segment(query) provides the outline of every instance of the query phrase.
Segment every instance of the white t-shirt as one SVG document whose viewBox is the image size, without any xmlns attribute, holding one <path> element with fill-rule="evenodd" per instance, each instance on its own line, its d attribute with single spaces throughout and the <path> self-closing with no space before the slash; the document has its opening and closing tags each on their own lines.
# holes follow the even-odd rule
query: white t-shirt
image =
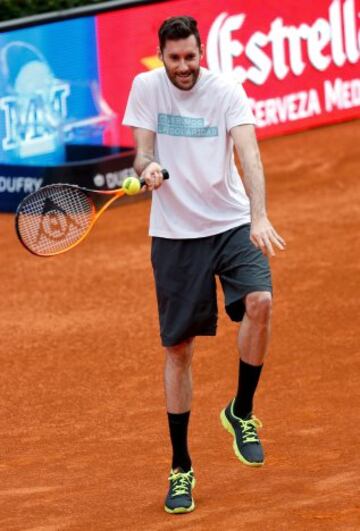
<svg viewBox="0 0 360 531">
<path fill-rule="evenodd" d="M 171 178 L 152 194 L 149 235 L 175 239 L 198 238 L 220 233 L 250 221 L 250 205 L 234 161 L 233 146 L 230 130 L 235 126 L 245 124 L 256 124 L 245 92 L 240 84 L 203 68 L 194 87 L 187 91 L 179 89 L 170 82 L 163 67 L 137 75 L 134 79 L 123 121 L 124 125 L 147 129 L 156 133 L 155 146 L 155 157 L 169 172 Z"/>
</svg>

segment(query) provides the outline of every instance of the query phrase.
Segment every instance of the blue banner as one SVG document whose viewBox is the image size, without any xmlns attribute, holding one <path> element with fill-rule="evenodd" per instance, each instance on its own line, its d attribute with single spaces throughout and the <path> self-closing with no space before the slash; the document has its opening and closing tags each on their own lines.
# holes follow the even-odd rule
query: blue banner
<svg viewBox="0 0 360 531">
<path fill-rule="evenodd" d="M 35 26 L 0 34 L 0 164 L 35 165 L 57 165 L 65 162 L 65 143 L 101 144 L 104 128 L 111 120 L 111 113 L 102 103 L 99 87 L 99 78 L 96 48 L 96 30 L 94 17 L 83 18 Z"/>
</svg>

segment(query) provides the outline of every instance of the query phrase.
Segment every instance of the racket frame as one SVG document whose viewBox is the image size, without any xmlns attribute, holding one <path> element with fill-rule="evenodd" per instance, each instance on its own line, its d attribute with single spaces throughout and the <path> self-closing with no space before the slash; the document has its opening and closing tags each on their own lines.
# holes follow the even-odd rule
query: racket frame
<svg viewBox="0 0 360 531">
<path fill-rule="evenodd" d="M 107 208 L 114 202 L 122 196 L 127 195 L 124 189 L 120 188 L 115 190 L 94 190 L 74 184 L 66 183 L 53 183 L 45 186 L 25 197 L 20 203 L 17 208 L 15 216 L 15 228 L 17 236 L 22 245 L 31 253 L 36 256 L 44 258 L 59 255 L 71 250 L 79 244 L 86 238 L 98 219 Z M 23 240 L 19 226 L 19 221 L 23 203 L 28 200 L 29 197 L 47 189 L 53 189 L 57 187 L 65 187 L 69 189 L 76 189 L 86 193 L 92 204 L 94 214 L 92 219 L 84 233 L 74 242 L 67 247 L 59 251 L 46 253 L 46 254 L 39 253 L 30 248 Z M 102 196 L 113 196 L 96 210 L 96 205 L 93 197 L 97 195 Z M 169 173 L 164 168 L 162 171 L 164 180 L 169 178 Z M 145 184 L 144 179 L 139 179 L 142 188 Z"/>
</svg>

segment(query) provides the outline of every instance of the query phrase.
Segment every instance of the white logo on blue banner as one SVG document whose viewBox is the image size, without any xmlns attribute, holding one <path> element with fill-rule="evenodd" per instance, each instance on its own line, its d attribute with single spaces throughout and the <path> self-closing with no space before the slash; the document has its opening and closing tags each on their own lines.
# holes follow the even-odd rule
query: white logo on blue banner
<svg viewBox="0 0 360 531">
<path fill-rule="evenodd" d="M 34 46 L 21 41 L 12 41 L 2 48 L 0 58 L 1 71 L 6 82 L 6 96 L 0 99 L 0 109 L 4 112 L 5 122 L 5 133 L 1 144 L 7 160 L 26 163 L 30 158 L 51 154 L 52 163 L 60 163 L 64 161 L 64 142 L 61 136 L 61 125 L 67 116 L 66 101 L 70 93 L 69 84 L 55 78 L 42 53 Z"/>
</svg>

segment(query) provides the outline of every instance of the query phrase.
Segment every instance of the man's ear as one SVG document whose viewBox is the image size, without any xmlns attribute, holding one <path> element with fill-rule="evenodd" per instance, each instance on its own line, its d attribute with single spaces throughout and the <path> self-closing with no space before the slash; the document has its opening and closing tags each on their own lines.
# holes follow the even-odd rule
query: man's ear
<svg viewBox="0 0 360 531">
<path fill-rule="evenodd" d="M 159 46 L 157 46 L 157 55 L 160 60 L 163 61 L 163 58 L 162 53 Z"/>
<path fill-rule="evenodd" d="M 200 59 L 202 59 L 204 55 L 204 44 L 201 44 L 200 49 Z"/>
</svg>

